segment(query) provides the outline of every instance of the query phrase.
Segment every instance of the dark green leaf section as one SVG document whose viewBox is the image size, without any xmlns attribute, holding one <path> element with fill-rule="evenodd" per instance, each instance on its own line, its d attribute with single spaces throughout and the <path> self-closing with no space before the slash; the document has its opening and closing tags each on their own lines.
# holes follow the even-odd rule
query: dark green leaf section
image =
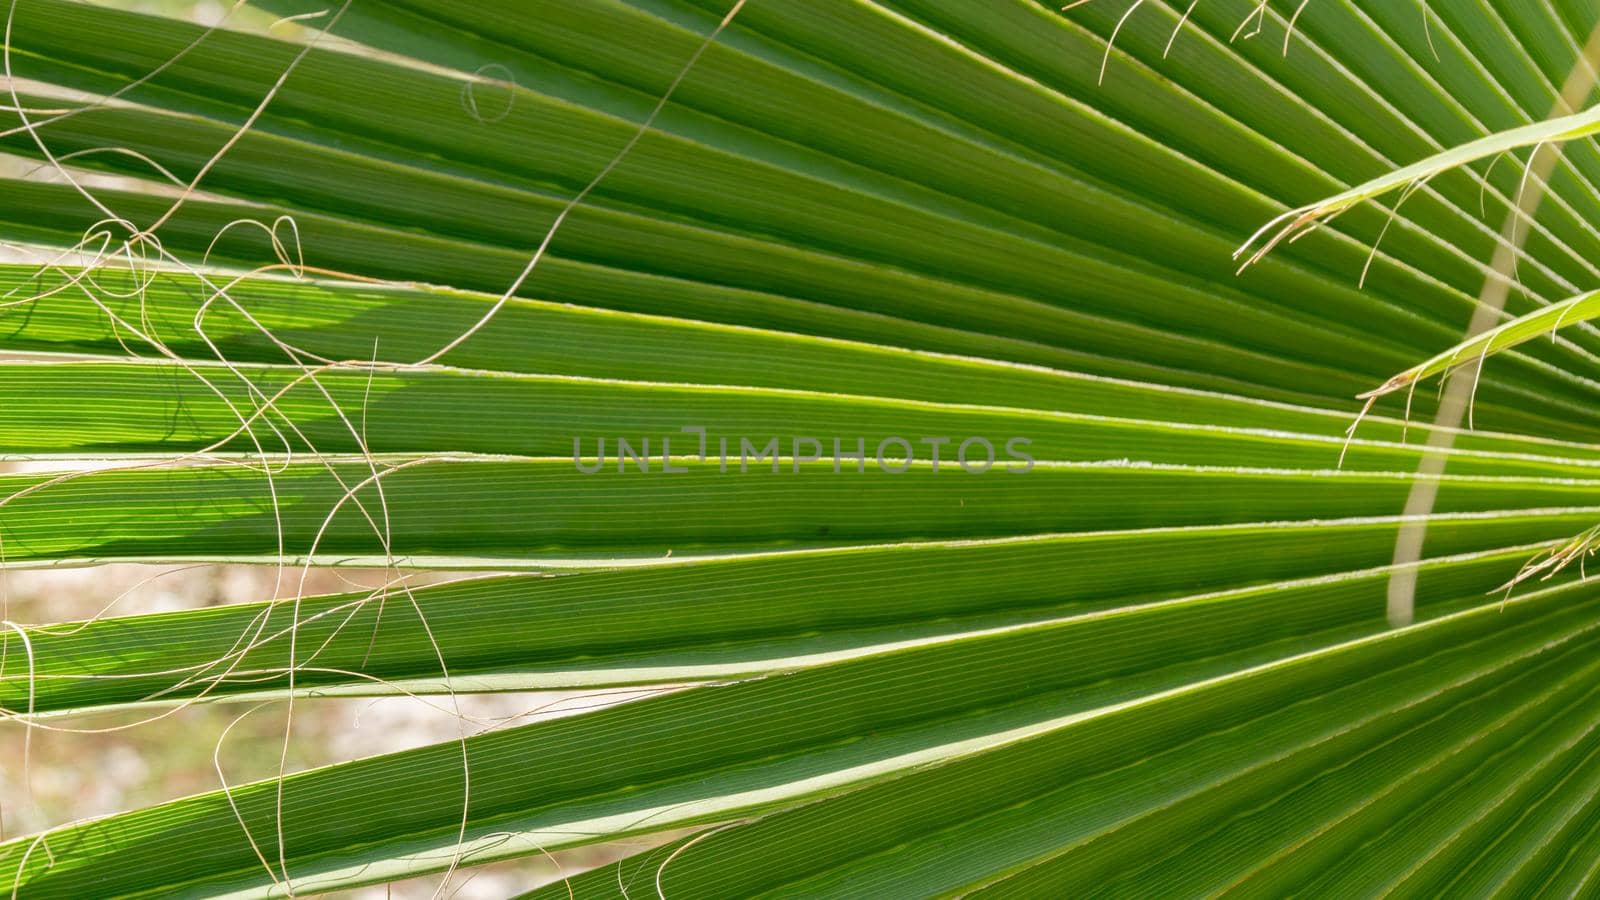
<svg viewBox="0 0 1600 900">
<path fill-rule="evenodd" d="M 1369 2 L 1346 3 L 1297 20 L 1290 54 L 1282 46 L 1288 20 L 1277 10 L 1268 11 L 1263 41 L 1231 40 L 1239 18 L 1226 8 L 1194 9 L 1178 39 L 1171 39 L 1185 4 L 1164 1 L 1148 4 L 1145 15 L 1131 17 L 1117 36 L 1114 72 L 1124 94 L 1132 93 L 1134 80 L 1160 74 L 1179 80 L 1196 109 L 1190 120 L 1213 110 L 1277 143 L 1278 161 L 1226 152 L 1242 142 L 1210 140 L 1195 127 L 1153 125 L 1168 140 L 1217 165 L 1237 170 L 1250 165 L 1244 178 L 1273 178 L 1286 205 L 1295 206 L 1478 136 L 1549 116 L 1557 95 L 1549 81 L 1534 81 L 1542 98 L 1521 110 L 1486 70 L 1500 62 L 1455 52 L 1451 61 L 1435 61 L 1420 14 Z M 1382 255 L 1420 262 L 1419 268 L 1474 296 L 1480 291 L 1502 221 L 1520 188 L 1518 167 L 1493 172 L 1486 190 L 1464 175 L 1441 178 L 1406 202 L 1381 245 Z M 1597 276 L 1583 249 L 1595 240 L 1586 225 L 1596 212 L 1593 185 L 1597 171 L 1592 153 L 1579 149 L 1557 168 L 1550 185 L 1551 199 L 1523 240 L 1529 258 L 1540 260 L 1529 287 L 1547 301 Z M 897 5 L 960 29 L 1001 59 L 1021 61 L 1059 81 L 1077 66 L 1043 58 L 1044 37 L 1017 29 L 1014 16 L 957 18 L 958 5 L 940 0 L 909 0 Z M 1102 41 L 1113 30 L 1119 13 L 1109 8 L 1085 9 L 1070 17 Z M 1385 210 L 1371 209 L 1344 227 L 1370 247 L 1388 219 Z M 1474 18 L 1492 28 L 1511 4 L 1479 3 Z M 1372 285 L 1399 289 L 1407 275 L 1376 264 Z M 1437 19 L 1435 48 L 1452 55 L 1457 34 Z M 1339 251 L 1322 239 L 1301 250 L 1312 257 Z M 1464 251 L 1458 258 L 1420 248 L 1444 242 Z M 1496 39 L 1501 57 L 1518 53 L 1515 36 Z M 1512 297 L 1513 308 L 1530 309 L 1531 297 Z M 1565 64 L 1572 68 L 1576 47 L 1569 47 Z M 1527 85 L 1525 72 L 1507 77 Z"/>
<path fill-rule="evenodd" d="M 1224 391 L 1290 402 L 1328 404 L 1332 397 L 1349 397 L 1393 373 L 1391 369 L 1357 377 L 1328 366 L 1256 355 L 1196 336 L 1146 327 L 1109 326 L 1070 309 L 1059 312 L 1061 334 L 1075 336 L 1063 346 L 1041 340 L 1039 309 L 1018 313 L 1008 334 L 964 330 L 960 323 L 912 321 L 870 301 L 885 294 L 868 293 L 860 309 L 832 309 L 810 300 L 647 272 L 612 269 L 547 255 L 525 294 L 552 302 L 675 317 L 1086 372 L 1100 375 Z M 419 280 L 486 291 L 504 291 L 528 260 L 526 251 L 473 249 L 412 230 L 364 224 L 320 213 L 294 216 L 307 264 L 335 271 L 399 280 Z M 280 264 L 268 238 L 258 230 L 236 227 L 215 240 L 228 223 L 244 218 L 270 223 L 285 213 L 282 208 L 190 199 L 162 229 L 163 247 L 192 261 L 209 249 L 211 260 L 249 269 Z M 93 219 L 84 219 L 84 200 L 69 188 L 53 184 L 13 183 L 0 196 L 0 218 L 15 237 L 56 245 L 82 242 Z M 96 194 L 134 221 L 149 221 L 167 211 L 167 201 L 139 193 L 101 191 Z M 953 310 L 995 309 L 994 297 L 969 292 L 950 299 Z M 452 330 L 430 332 L 423 355 L 437 350 L 474 322 L 475 318 Z M 1261 371 L 1284 372 L 1299 372 L 1291 383 L 1257 384 Z M 830 296 L 847 296 L 865 273 L 855 272 L 830 289 Z M 1581 435 L 1587 432 L 1547 421 L 1537 433 Z M 925 280 L 906 288 L 925 303 L 936 294 Z M 1513 389 L 1520 403 L 1544 403 L 1543 396 Z M 371 359 L 371 341 L 349 356 Z M 101 339 L 110 336 L 102 324 L 91 333 Z M 1561 413 L 1571 415 L 1583 407 L 1568 403 Z M 1506 422 L 1521 414 L 1509 409 Z"/>
<path fill-rule="evenodd" d="M 954 2 L 826 6 L 781 0 L 744 11 L 674 101 L 773 136 L 1066 231 L 1085 226 L 1080 198 L 1040 194 L 1050 189 L 1027 175 L 1033 165 L 1103 189 L 1095 223 L 1103 225 L 1130 196 L 1159 209 L 1199 250 L 1206 225 L 1224 233 L 1275 213 L 1266 198 L 1272 188 L 1306 190 L 1307 178 L 1338 185 L 1315 166 L 1280 149 L 1260 160 L 1229 159 L 1218 148 L 1258 149 L 1263 118 L 1280 128 L 1302 122 L 1311 111 L 1275 104 L 1242 121 L 1202 102 L 1124 58 L 1119 80 L 1107 85 L 1094 81 L 1103 41 L 1070 18 L 1020 2 L 980 10 Z M 469 74 L 491 58 L 520 84 L 537 84 L 553 63 L 647 96 L 660 93 L 726 2 L 705 0 L 701 16 L 669 4 L 497 3 L 394 1 L 354 9 L 336 31 Z M 1440 236 L 1401 236 L 1388 249 L 1405 248 L 1432 273 L 1461 273 L 1460 288 L 1476 293 L 1492 236 L 1458 215 L 1477 206 L 1476 194 L 1463 191 L 1450 204 L 1407 210 Z M 1347 279 L 1363 262 L 1360 246 L 1348 241 L 1292 257 Z M 1181 259 L 1211 277 L 1227 275 L 1220 256 L 1170 248 L 1172 261 Z M 1355 171 L 1351 163 L 1368 153 L 1338 157 L 1349 140 L 1307 150 L 1316 163 Z M 1011 65 L 1047 48 L 1055 63 L 1049 77 Z M 792 111 L 824 107 L 841 113 L 822 129 Z M 1267 290 L 1283 290 L 1296 276 L 1273 273 Z M 970 148 L 959 170 L 944 146 Z M 1434 294 L 1439 286 L 1420 278 L 1404 286 Z M 1572 267 L 1575 251 L 1559 243 L 1553 253 Z M 279 2 L 281 11 L 310 9 L 309 5 Z M 931 38 L 936 35 L 972 39 L 973 44 Z M 1121 12 L 1108 8 L 1093 12 L 1114 18 Z"/>
<path fill-rule="evenodd" d="M 1161 114 L 1188 120 L 1184 134 L 1214 137 L 1221 122 L 1257 146 L 1261 137 L 1168 84 L 1139 109 L 1092 109 L 1070 87 L 983 62 L 969 50 L 934 40 L 913 15 L 779 3 L 740 22 L 705 58 L 661 122 L 567 225 L 552 257 L 527 286 L 532 295 L 616 307 L 572 266 L 625 279 L 669 278 L 766 297 L 757 310 L 666 305 L 635 291 L 630 308 L 925 347 L 1036 361 L 1064 352 L 1102 357 L 1084 369 L 1115 375 L 1153 356 L 1179 371 L 1161 381 L 1216 386 L 1226 376 L 1262 395 L 1341 396 L 1351 372 L 1370 384 L 1454 338 L 1485 273 L 1472 260 L 1492 233 L 1412 240 L 1419 250 L 1381 298 L 1325 276 L 1360 269 L 1361 246 L 1347 241 L 1233 280 L 1226 253 L 1272 207 L 1258 191 L 1162 144 L 1181 141 L 1146 124 Z M 454 78 L 326 51 L 310 54 L 251 133 L 207 177 L 210 188 L 297 210 L 309 255 L 336 268 L 498 290 L 510 280 L 563 197 L 599 168 L 719 15 L 569 2 L 493 9 L 433 4 L 424 13 L 464 32 L 441 29 L 411 11 L 355 10 L 349 28 L 461 70 Z M 176 171 L 194 171 L 288 60 L 291 47 L 246 34 L 214 34 L 132 96 L 187 117 L 157 125 L 130 109 L 92 113 L 56 124 L 63 148 L 120 145 L 159 151 Z M 199 34 L 176 25 L 42 0 L 19 9 L 19 49 L 48 76 L 93 89 L 147 71 Z M 490 126 L 473 121 L 461 104 L 461 83 L 491 54 L 515 73 L 511 116 Z M 1548 365 L 1517 366 L 1519 387 L 1491 385 L 1483 400 L 1521 389 L 1534 408 L 1589 396 L 1590 389 Z M 175 249 L 206 244 L 225 219 L 201 225 L 198 203 L 187 225 L 175 222 L 163 235 Z M 74 40 L 89 16 L 113 21 L 128 40 L 106 48 Z M 1020 6 L 978 17 L 972 7 L 938 29 L 954 33 L 1006 23 Z M 82 203 L 47 216 L 16 214 L 19 225 L 88 224 Z M 1454 204 L 1424 218 L 1429 229 L 1450 235 L 1468 201 L 1461 191 Z M 594 35 L 638 34 L 641 51 L 623 56 L 596 47 Z M 1586 257 L 1563 245 L 1535 248 L 1526 278 L 1535 286 L 1546 256 Z M 1160 255 L 1133 256 L 1154 217 L 1167 226 Z M 1097 39 L 1056 19 L 1037 20 L 1038 35 L 1069 34 L 1086 48 Z M 789 111 L 810 107 L 834 110 L 830 129 L 809 128 Z M 1138 196 L 1109 173 L 1114 162 L 1122 174 L 1138 169 L 1153 196 Z M 497 24 L 496 44 L 467 34 L 489 14 Z M 1296 125 L 1308 112 L 1282 102 L 1265 106 Z M 153 213 L 127 198 L 113 198 L 135 220 Z M 1278 167 L 1301 173 L 1308 163 L 1279 151 Z M 1552 280 L 1546 296 L 1565 296 L 1576 276 Z M 1417 273 L 1462 271 L 1448 288 Z M 406 272 L 377 270 L 385 256 L 406 259 Z M 315 86 L 336 81 L 363 87 L 333 94 Z M 1403 312 L 1409 300 L 1424 296 L 1437 308 Z M 1200 345 L 1156 349 L 1178 333 Z M 1568 351 L 1530 349 L 1568 365 Z M 1001 61 L 1020 49 L 1004 44 L 989 50 Z M 1588 414 L 1575 402 L 1553 420 Z M 944 73 L 913 86 L 909 72 Z M 942 340 L 928 328 L 972 332 Z M 173 133 L 172 141 L 149 147 L 150 135 Z M 1203 210 L 1234 227 L 1195 220 Z M 835 57 L 851 74 L 818 63 Z"/>
<path fill-rule="evenodd" d="M 1233 234 L 1276 213 L 1269 196 L 1293 205 L 1438 148 L 1412 134 L 1436 127 L 1446 142 L 1467 139 L 1424 114 L 1409 122 L 1369 89 L 1329 91 L 1328 85 L 1355 80 L 1326 58 L 1269 62 L 1239 60 L 1229 41 L 1187 34 L 1171 60 L 1162 55 L 1182 5 L 1149 3 L 1120 35 L 1113 79 L 1096 82 L 1105 37 L 1079 25 L 1079 20 L 1115 22 L 1124 10 L 1109 5 L 1068 15 L 1028 3 L 970 4 L 924 0 L 867 6 L 821 5 L 781 0 L 742 11 L 719 62 L 727 78 L 691 82 L 676 100 L 841 157 L 864 160 L 884 152 L 878 133 L 841 124 L 824 130 L 786 113 L 840 93 L 869 94 L 886 110 L 932 121 L 969 139 L 1146 202 L 1171 217 Z M 554 61 L 650 94 L 672 77 L 679 43 L 648 41 L 654 52 L 624 52 L 599 35 L 673 32 L 684 43 L 702 28 L 694 16 L 667 5 L 495 4 L 494 28 L 486 28 L 482 4 L 398 1 L 355 9 L 340 30 L 367 41 L 470 73 L 488 58 L 523 81 Z M 1437 278 L 1469 296 L 1480 292 L 1497 230 L 1474 221 L 1481 202 L 1476 186 L 1451 183 L 1445 195 L 1423 192 L 1400 212 L 1404 226 L 1385 235 L 1383 263 L 1367 287 L 1386 301 L 1361 312 L 1368 339 L 1396 332 L 1401 308 L 1462 309 Z M 1594 188 L 1563 165 L 1551 187 L 1552 198 L 1528 238 L 1523 283 L 1555 300 L 1600 276 L 1583 249 L 1594 245 L 1583 216 L 1595 213 Z M 1351 282 L 1388 217 L 1371 209 L 1344 219 L 1358 239 L 1326 240 L 1283 253 L 1338 284 Z M 878 169 L 906 171 L 953 194 L 987 189 L 981 203 L 1005 203 L 1004 189 L 971 176 L 942 174 L 937 162 L 906 158 L 930 142 L 906 139 Z M 1307 292 L 1329 289 L 1328 280 L 1293 272 L 1242 283 L 1317 317 L 1329 308 Z M 762 69 L 783 68 L 795 76 L 772 86 L 788 102 L 752 103 L 745 87 Z M 1012 208 L 1038 218 L 1058 206 L 1038 199 L 1033 184 L 1012 183 Z M 1517 172 L 1506 166 L 1487 195 L 1497 210 L 1518 191 Z M 1499 96 L 1486 103 L 1485 127 L 1507 127 Z M 1346 30 L 1338 46 L 1368 50 L 1372 36 Z M 1196 76 L 1180 87 L 1159 71 L 1176 68 Z M 1218 6 L 1204 13 L 1207 22 L 1236 15 Z M 1239 284 L 1224 271 L 1206 270 L 1219 283 Z M 1160 36 L 1143 64 L 1129 56 L 1149 50 L 1151 36 Z M 1554 97 L 1523 115 L 1545 116 Z M 1198 265 L 1220 265 L 1221 257 L 1200 254 Z M 698 3 L 716 16 L 721 2 Z M 961 73 L 930 80 L 927 71 Z M 1309 65 L 1318 74 L 1294 76 Z"/>
</svg>

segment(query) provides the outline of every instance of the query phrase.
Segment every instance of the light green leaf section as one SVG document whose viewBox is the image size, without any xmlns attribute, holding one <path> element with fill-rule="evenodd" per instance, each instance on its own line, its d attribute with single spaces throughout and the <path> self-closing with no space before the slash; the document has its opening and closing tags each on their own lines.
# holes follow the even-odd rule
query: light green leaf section
<svg viewBox="0 0 1600 900">
<path fill-rule="evenodd" d="M 1342 437 L 1050 411 L 1025 411 L 783 390 L 669 385 L 559 377 L 480 374 L 447 369 L 350 371 L 253 366 L 67 363 L 0 366 L 0 390 L 19 398 L 0 411 L 1 449 L 20 455 L 180 454 L 201 446 L 224 452 L 427 454 L 468 452 L 572 458 L 579 451 L 590 468 L 603 449 L 606 468 L 615 469 L 625 441 L 629 468 L 664 472 L 661 454 L 699 457 L 703 429 L 707 456 L 736 468 L 773 462 L 740 462 L 774 452 L 785 458 L 778 467 L 793 470 L 795 456 L 827 459 L 862 454 L 876 466 L 880 447 L 888 460 L 912 456 L 932 466 L 936 453 L 942 468 L 998 472 L 1028 468 L 1027 460 L 1326 470 L 1341 464 Z M 1506 449 L 1462 449 L 1454 454 L 1457 474 L 1595 478 L 1600 464 L 1586 449 L 1491 440 L 1472 442 Z M 1343 454 L 1343 469 L 1409 473 L 1418 466 L 1421 447 L 1367 439 Z"/>
<path fill-rule="evenodd" d="M 932 452 L 922 439 L 952 438 L 943 455 L 951 459 L 967 437 L 984 437 L 1000 450 L 1011 437 L 1026 437 L 1036 458 L 1326 468 L 1337 463 L 1350 417 L 1344 413 L 866 344 L 526 301 L 505 308 L 487 331 L 434 367 L 406 367 L 438 346 L 437 335 L 472 324 L 493 298 L 437 289 L 367 288 L 261 278 L 236 286 L 206 308 L 214 290 L 190 276 L 162 274 L 133 297 L 128 276 L 97 272 L 93 296 L 121 321 L 116 325 L 66 273 L 35 276 L 27 266 L 0 267 L 0 281 L 19 302 L 5 313 L 21 327 L 12 345 L 53 354 L 113 353 L 143 334 L 195 362 L 190 370 L 155 357 L 150 364 L 0 365 L 0 391 L 18 399 L 0 408 L 0 450 L 17 454 L 83 455 L 191 450 L 236 435 L 230 449 L 251 450 L 245 422 L 268 449 L 352 453 L 364 442 L 374 452 L 474 452 L 570 455 L 575 437 L 592 453 L 598 439 L 627 437 L 636 449 L 647 435 L 659 455 L 662 436 L 698 453 L 697 436 L 678 429 L 697 426 L 730 438 L 736 456 L 741 435 L 762 446 L 772 434 L 815 437 L 831 453 L 831 438 L 865 439 L 870 454 L 884 437 L 903 436 L 923 458 Z M 1589 445 L 1484 433 L 1459 434 L 1463 473 L 1556 472 L 1600 458 Z M 1425 424 L 1372 419 L 1345 459 L 1346 467 L 1414 471 L 1416 452 L 1389 445 L 1426 436 Z M 461 422 L 450 414 L 466 408 L 483 413 Z"/>
<path fill-rule="evenodd" d="M 931 539 L 973 539 L 1061 532 L 1344 518 L 1402 505 L 1413 478 L 1391 473 L 1307 472 L 1115 463 L 1040 463 L 1024 474 L 1017 463 L 999 463 L 985 475 L 919 463 L 835 471 L 833 462 L 776 461 L 744 471 L 686 457 L 673 462 L 684 471 L 578 471 L 571 460 L 439 457 L 290 463 L 264 475 L 242 461 L 204 466 L 121 468 L 58 477 L 26 474 L 0 477 L 0 496 L 9 497 L 0 533 L 7 563 L 125 559 L 303 558 L 374 561 L 464 557 L 477 567 L 629 559 Z M 1599 479 L 1451 476 L 1438 479 L 1440 513 L 1493 514 L 1508 510 L 1590 507 Z"/>
</svg>

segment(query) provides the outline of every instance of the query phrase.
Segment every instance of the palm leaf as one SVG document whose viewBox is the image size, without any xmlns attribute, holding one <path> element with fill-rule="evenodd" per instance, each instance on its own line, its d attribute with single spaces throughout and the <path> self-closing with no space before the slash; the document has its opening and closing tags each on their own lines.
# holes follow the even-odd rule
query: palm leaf
<svg viewBox="0 0 1600 900">
<path fill-rule="evenodd" d="M 1531 559 L 1600 519 L 1592 288 L 1600 281 L 1600 152 L 1559 109 L 1598 19 L 1588 4 L 1486 0 L 1420 15 L 1402 3 L 1091 3 L 1063 12 L 1025 0 L 548 0 L 544 2 L 276 1 L 219 29 L 69 0 L 17 0 L 6 45 L 16 106 L 0 114 L 3 148 L 58 178 L 8 177 L 0 191 L 0 236 L 38 261 L 0 264 L 0 452 L 47 469 L 0 476 L 0 551 L 7 566 L 186 561 L 385 566 L 388 587 L 0 631 L 0 709 L 29 725 L 124 706 L 156 717 L 187 703 L 406 693 L 447 711 L 454 693 L 578 688 L 634 701 L 207 793 L 0 842 L 0 881 L 27 897 L 308 894 L 683 828 L 690 834 L 535 896 L 740 896 L 1570 893 L 1591 886 L 1599 712 L 1594 599 L 1574 572 L 1504 595 Z M 1359 393 L 1408 385 L 1489 354 L 1469 433 L 1433 419 L 1433 398 L 1385 399 L 1345 448 Z M 1235 275 L 1234 249 L 1283 215 L 1318 230 Z M 716 438 L 776 439 L 777 458 L 723 472 Z M 602 437 L 650 446 L 649 464 L 579 470 Z M 1415 623 L 1391 630 L 1384 600 L 1394 578 L 1415 579 Z M 1482 165 L 1496 153 L 1567 140 L 1545 169 Z M 1463 334 L 1489 288 L 1507 293 L 1498 329 Z M 1003 449 L 982 475 L 953 459 L 969 437 Z M 407 587 L 425 570 L 457 571 L 456 581 Z M 1423 527 L 1420 562 L 1395 549 Z M 949 438 L 936 467 L 920 438 Z M 867 458 L 834 465 L 832 440 Z M 894 437 L 919 456 L 900 472 Z M 1031 466 L 1002 452 L 1022 437 Z"/>
</svg>

